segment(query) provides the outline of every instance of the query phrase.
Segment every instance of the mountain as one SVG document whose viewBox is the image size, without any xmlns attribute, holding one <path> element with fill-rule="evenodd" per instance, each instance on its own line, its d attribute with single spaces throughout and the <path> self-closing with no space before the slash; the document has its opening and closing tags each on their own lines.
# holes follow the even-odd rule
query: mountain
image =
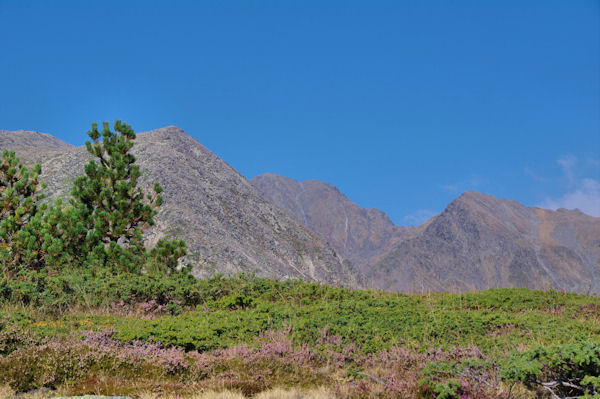
<svg viewBox="0 0 600 399">
<path fill-rule="evenodd" d="M 432 218 L 417 235 L 400 243 L 389 253 L 383 254 L 373 262 L 379 268 L 371 273 L 376 285 L 389 289 L 408 291 L 433 290 L 452 290 L 461 291 L 501 287 L 525 287 L 537 289 L 551 288 L 586 293 L 600 293 L 600 220 L 577 211 L 564 210 L 554 211 L 524 206 L 515 201 L 499 199 L 483 194 L 467 192 L 455 200 L 439 215 Z"/>
<path fill-rule="evenodd" d="M 463 291 L 499 287 L 551 288 L 586 293 L 600 294 L 600 219 L 570 209 L 554 211 L 524 206 L 516 202 L 474 192 L 465 193 L 450 203 L 443 212 L 418 227 L 396 226 L 384 213 L 376 209 L 364 209 L 353 203 L 334 186 L 315 180 L 301 182 L 271 174 L 260 175 L 249 181 L 181 129 L 173 126 L 138 134 L 133 151 L 142 169 L 142 185 L 148 190 L 156 180 L 164 187 L 164 202 L 156 219 L 157 225 L 145 233 L 149 245 L 164 236 L 183 239 L 188 243 L 189 253 L 185 260 L 195 265 L 194 274 L 202 277 L 221 273 L 256 272 L 260 275 L 279 279 L 296 278 L 353 287 L 362 286 L 398 291 Z M 68 196 L 72 182 L 90 158 L 85 148 L 72 146 L 46 134 L 26 131 L 9 132 L 0 130 L 0 149 L 14 149 L 25 164 L 41 163 L 48 200 Z"/>
<path fill-rule="evenodd" d="M 469 191 L 452 202 L 443 212 L 415 229 L 396 226 L 379 210 L 360 208 L 349 200 L 333 186 L 319 181 L 301 182 L 271 174 L 254 177 L 250 182 L 270 200 L 327 241 L 339 254 L 352 261 L 367 278 L 367 285 L 388 290 L 409 291 L 462 291 L 501 287 L 553 288 L 586 293 L 600 293 L 600 219 L 575 211 L 563 210 L 554 211 L 522 206 L 517 202 Z"/>
<path fill-rule="evenodd" d="M 312 180 L 301 182 L 285 177 L 272 174 L 263 174 L 250 180 L 251 184 L 261 191 L 269 200 L 286 211 L 291 216 L 327 241 L 340 255 L 356 264 L 363 264 L 374 257 L 388 250 L 394 244 L 410 234 L 412 229 L 394 225 L 387 215 L 378 209 L 364 209 L 352 202 L 334 186 L 317 180 Z"/>
<path fill-rule="evenodd" d="M 347 286 L 356 286 L 360 283 L 356 272 L 316 235 L 271 203 L 240 174 L 182 130 L 173 126 L 138 134 L 133 150 L 142 171 L 142 186 L 149 189 L 155 180 L 164 187 L 164 202 L 156 218 L 156 226 L 147 232 L 146 239 L 149 245 L 164 236 L 183 239 L 188 245 L 187 261 L 195 265 L 194 272 L 196 276 L 208 276 L 220 273 L 256 272 L 263 276 L 277 278 L 300 278 L 310 281 L 318 281 Z M 72 183 L 76 176 L 83 173 L 83 166 L 91 159 L 84 147 L 74 147 L 41 133 L 0 131 L 0 148 L 14 148 L 24 164 L 42 163 L 41 180 L 47 183 L 47 194 L 50 200 L 59 197 L 67 197 Z"/>
</svg>

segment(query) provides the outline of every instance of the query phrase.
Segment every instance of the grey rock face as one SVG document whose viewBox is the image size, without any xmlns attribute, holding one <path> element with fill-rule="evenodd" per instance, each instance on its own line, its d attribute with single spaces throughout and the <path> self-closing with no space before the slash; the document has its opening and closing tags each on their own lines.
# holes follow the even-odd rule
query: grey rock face
<svg viewBox="0 0 600 399">
<path fill-rule="evenodd" d="M 257 272 L 258 275 L 281 279 L 296 278 L 347 286 L 357 286 L 357 273 L 341 260 L 332 249 L 313 233 L 264 198 L 245 178 L 186 133 L 174 126 L 138 134 L 133 151 L 142 170 L 142 186 L 149 189 L 156 180 L 163 186 L 164 203 L 156 218 L 156 226 L 147 232 L 146 240 L 150 244 L 163 237 L 179 238 L 187 241 L 189 254 L 185 260 L 193 264 L 195 275 L 204 277 L 220 273 Z M 74 179 L 83 172 L 83 166 L 91 158 L 83 147 L 62 146 L 58 149 L 48 149 L 38 141 L 32 141 L 37 147 L 15 147 L 18 155 L 25 164 L 42 163 L 41 180 L 47 182 L 47 194 L 50 198 L 67 197 Z M 16 138 L 5 139 L 1 137 L 11 136 L 11 132 L 0 133 L 0 147 L 15 145 Z"/>
</svg>

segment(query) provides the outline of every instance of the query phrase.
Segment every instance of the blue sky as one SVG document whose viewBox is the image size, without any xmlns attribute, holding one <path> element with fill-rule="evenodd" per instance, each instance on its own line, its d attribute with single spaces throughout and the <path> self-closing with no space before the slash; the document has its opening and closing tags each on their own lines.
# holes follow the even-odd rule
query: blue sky
<svg viewBox="0 0 600 399">
<path fill-rule="evenodd" d="M 293 1 L 16 1 L 0 0 L 0 129 L 45 131 L 75 145 L 83 144 L 91 121 L 123 119 L 139 132 L 177 124 L 248 178 L 268 171 L 301 180 L 317 179 L 332 183 L 360 206 L 383 209 L 398 224 L 416 224 L 439 211 L 463 191 L 474 190 L 536 206 L 578 208 L 600 217 L 600 3 L 596 1 Z"/>
</svg>

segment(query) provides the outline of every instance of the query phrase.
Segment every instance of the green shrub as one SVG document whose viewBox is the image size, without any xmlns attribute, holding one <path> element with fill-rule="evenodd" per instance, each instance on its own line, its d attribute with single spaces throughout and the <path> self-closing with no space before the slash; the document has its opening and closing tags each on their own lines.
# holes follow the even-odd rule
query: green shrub
<svg viewBox="0 0 600 399">
<path fill-rule="evenodd" d="M 599 394 L 598 385 L 598 379 L 600 375 L 600 342 L 576 342 L 563 345 L 539 346 L 527 351 L 515 354 L 506 362 L 501 371 L 501 376 L 508 381 L 520 381 L 531 387 L 545 387 L 561 397 L 588 394 Z"/>
</svg>

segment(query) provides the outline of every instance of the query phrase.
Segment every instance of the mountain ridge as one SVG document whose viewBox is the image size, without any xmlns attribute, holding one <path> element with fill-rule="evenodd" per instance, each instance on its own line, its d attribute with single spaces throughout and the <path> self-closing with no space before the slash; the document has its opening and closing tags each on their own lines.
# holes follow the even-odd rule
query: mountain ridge
<svg viewBox="0 0 600 399">
<path fill-rule="evenodd" d="M 513 200 L 496 198 L 491 195 L 468 191 L 453 200 L 442 212 L 417 227 L 390 226 L 391 222 L 377 231 L 381 235 L 378 250 L 364 256 L 355 256 L 350 258 L 367 278 L 373 288 L 404 291 L 462 291 L 501 287 L 524 286 L 530 288 L 553 288 L 579 292 L 600 292 L 600 219 L 585 214 L 578 210 L 549 210 L 525 206 Z M 306 217 L 307 225 L 342 254 L 349 255 L 335 238 L 346 225 L 332 212 L 328 215 L 318 210 L 324 207 L 333 209 L 338 202 L 350 201 L 342 194 L 336 199 L 320 194 L 330 185 L 312 180 L 309 185 L 272 174 L 256 176 L 250 181 L 271 200 L 285 209 L 294 206 L 293 202 L 281 203 L 283 197 L 293 196 L 294 191 L 312 189 L 310 193 L 302 193 L 312 201 L 304 209 L 313 209 L 321 225 L 310 224 L 311 216 Z M 283 196 L 279 193 L 285 189 L 289 191 Z M 337 226 L 337 232 L 331 233 L 333 226 Z M 292 209 L 291 216 L 298 213 Z"/>
<path fill-rule="evenodd" d="M 181 129 L 174 125 L 138 134 L 132 153 L 137 157 L 142 172 L 141 185 L 147 189 L 157 180 L 164 188 L 165 202 L 156 218 L 157 225 L 145 235 L 148 246 L 163 236 L 185 239 L 191 251 L 186 260 L 195 265 L 194 274 L 199 277 L 244 272 L 281 279 L 296 278 L 352 287 L 359 286 L 405 292 L 442 291 L 465 291 L 501 287 L 553 288 L 586 293 L 600 293 L 600 220 L 577 210 L 549 210 L 525 206 L 513 200 L 496 198 L 491 195 L 468 191 L 453 200 L 442 212 L 417 227 L 396 226 L 385 213 L 375 208 L 365 209 L 352 202 L 334 185 L 316 180 L 299 181 L 273 174 L 261 175 L 249 180 Z M 41 180 L 47 183 L 48 201 L 68 196 L 71 183 L 91 158 L 84 147 L 75 147 L 47 134 L 23 131 L 0 131 L 0 148 L 14 148 L 24 164 L 42 163 Z"/>
</svg>

